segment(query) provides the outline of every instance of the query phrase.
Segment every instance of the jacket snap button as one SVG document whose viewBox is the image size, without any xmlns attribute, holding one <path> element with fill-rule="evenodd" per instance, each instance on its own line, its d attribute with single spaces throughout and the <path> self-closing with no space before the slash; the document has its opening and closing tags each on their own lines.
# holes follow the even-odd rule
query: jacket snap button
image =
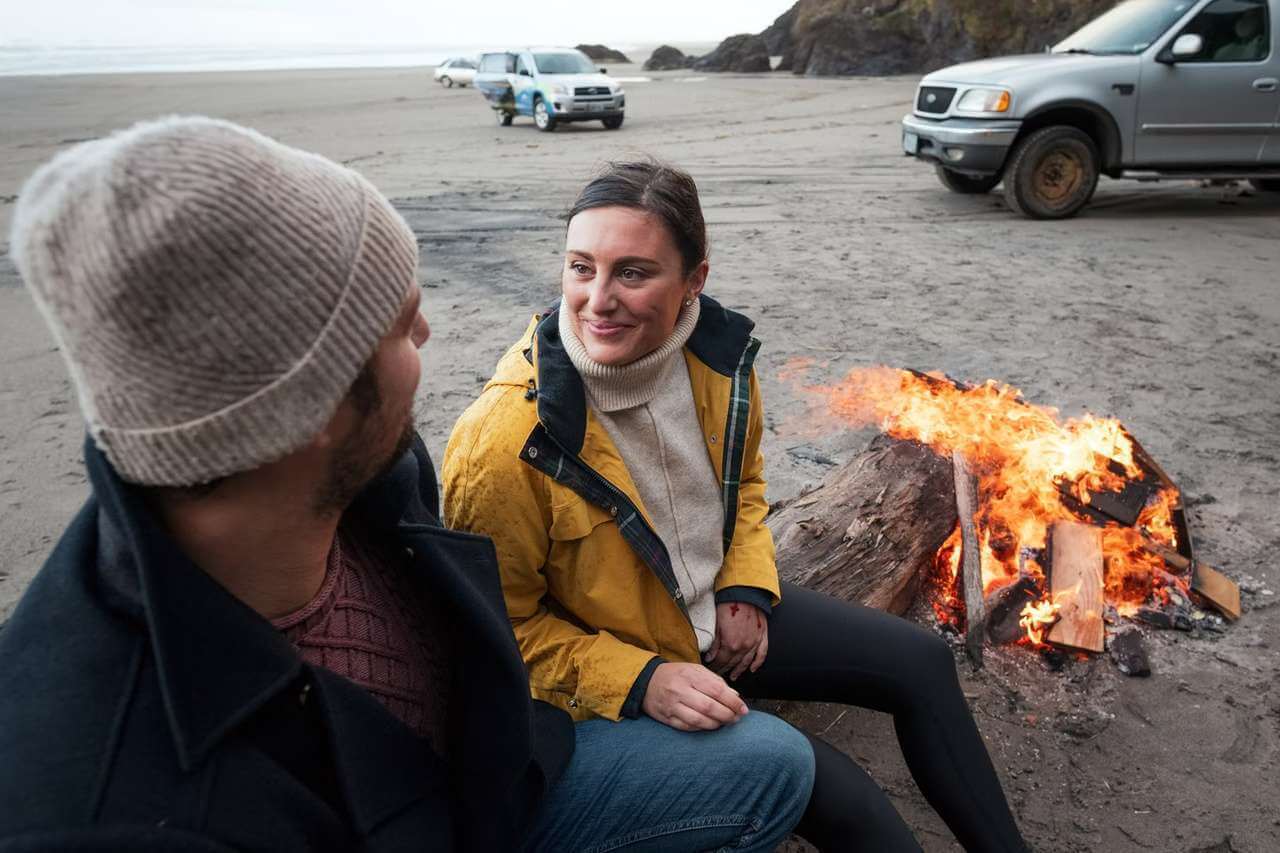
<svg viewBox="0 0 1280 853">
<path fill-rule="evenodd" d="M 710 438 L 711 443 L 717 443 L 717 435 L 711 433 Z"/>
<path fill-rule="evenodd" d="M 531 459 L 537 459 L 538 451 L 536 447 L 530 447 L 527 451 L 527 456 Z"/>
<path fill-rule="evenodd" d="M 307 683 L 302 686 L 298 696 L 298 702 L 300 706 L 305 706 L 311 690 L 311 685 Z"/>
<path fill-rule="evenodd" d="M 578 708 L 578 702 L 576 698 L 570 698 L 567 703 L 570 708 Z"/>
<path fill-rule="evenodd" d="M 618 508 L 616 505 L 610 507 L 609 511 L 612 516 L 616 517 L 618 514 Z"/>
<path fill-rule="evenodd" d="M 413 559 L 415 556 L 415 550 L 411 547 L 405 547 L 405 554 L 409 559 Z"/>
</svg>

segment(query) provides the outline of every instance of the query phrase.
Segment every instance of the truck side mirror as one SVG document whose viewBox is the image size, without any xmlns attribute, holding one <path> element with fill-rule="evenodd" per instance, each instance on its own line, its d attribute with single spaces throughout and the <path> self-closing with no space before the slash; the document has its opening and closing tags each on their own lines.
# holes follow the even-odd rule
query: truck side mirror
<svg viewBox="0 0 1280 853">
<path fill-rule="evenodd" d="M 523 68 L 518 72 L 520 76 L 532 77 L 531 72 L 527 68 Z"/>
<path fill-rule="evenodd" d="M 1187 59 L 1199 55 L 1203 49 L 1204 45 L 1203 39 L 1199 34 L 1188 33 L 1180 36 L 1175 40 L 1170 48 L 1162 52 L 1157 60 L 1166 64 L 1172 64 L 1181 59 Z"/>
</svg>

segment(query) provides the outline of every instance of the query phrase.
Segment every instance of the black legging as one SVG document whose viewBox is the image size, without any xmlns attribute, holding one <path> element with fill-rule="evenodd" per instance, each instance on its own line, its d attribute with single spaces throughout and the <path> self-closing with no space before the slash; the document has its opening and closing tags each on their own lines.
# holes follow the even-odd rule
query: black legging
<svg viewBox="0 0 1280 853">
<path fill-rule="evenodd" d="M 837 702 L 892 714 L 902 753 L 919 788 L 967 851 L 1026 851 L 978 729 L 965 702 L 949 647 L 933 633 L 898 617 L 784 583 L 781 602 L 769 620 L 769 653 L 759 672 L 743 674 L 732 686 L 746 697 Z M 921 849 L 880 787 L 850 757 L 812 736 L 817 763 L 814 791 L 797 833 L 824 851 L 893 851 Z"/>
</svg>

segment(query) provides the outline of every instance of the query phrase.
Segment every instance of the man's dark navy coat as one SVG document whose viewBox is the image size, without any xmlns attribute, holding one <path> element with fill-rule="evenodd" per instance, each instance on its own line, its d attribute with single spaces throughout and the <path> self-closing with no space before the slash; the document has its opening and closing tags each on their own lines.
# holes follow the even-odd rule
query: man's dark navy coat
<svg viewBox="0 0 1280 853">
<path fill-rule="evenodd" d="M 275 629 L 187 560 L 146 508 L 137 489 L 121 482 L 91 442 L 85 448 L 93 492 L 0 634 L 0 850 L 510 850 L 546 788 L 561 772 L 574 748 L 568 716 L 529 698 L 526 672 L 506 617 L 491 542 L 440 527 L 435 472 L 420 439 L 391 472 L 371 485 L 348 512 L 375 535 L 393 538 L 407 553 L 422 592 L 446 603 L 458 652 L 453 662 L 451 756 L 444 761 L 357 685 L 304 663 Z"/>
</svg>

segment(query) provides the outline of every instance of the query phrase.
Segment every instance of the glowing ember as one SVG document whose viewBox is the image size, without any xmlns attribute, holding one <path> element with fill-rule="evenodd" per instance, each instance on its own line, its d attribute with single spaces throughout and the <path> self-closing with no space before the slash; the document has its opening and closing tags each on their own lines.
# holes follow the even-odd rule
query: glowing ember
<svg viewBox="0 0 1280 853">
<path fill-rule="evenodd" d="M 1127 483 L 1145 478 L 1145 472 L 1135 459 L 1133 443 L 1118 420 L 1088 416 L 1062 420 L 1056 409 L 1028 404 L 1016 388 L 991 380 L 974 387 L 959 387 L 946 378 L 887 368 L 855 369 L 838 386 L 820 389 L 833 413 L 854 425 L 876 425 L 892 437 L 922 442 L 944 457 L 959 450 L 979 477 L 977 519 L 984 593 L 989 594 L 1027 573 L 1043 584 L 1043 571 L 1036 561 L 1025 556 L 1045 549 L 1047 529 L 1054 521 L 1081 520 L 1080 510 L 1063 500 L 1088 503 L 1092 494 L 1122 491 Z M 1154 492 L 1132 528 L 1108 522 L 1103 531 L 1105 600 L 1122 614 L 1129 614 L 1171 582 L 1186 584 L 1164 572 L 1164 561 L 1143 546 L 1143 538 L 1171 548 L 1177 546 L 1173 511 L 1180 501 L 1176 490 L 1165 487 Z M 957 622 L 964 609 L 956 588 L 960 559 L 960 533 L 958 528 L 935 556 L 935 611 L 943 621 Z M 1058 613 L 1059 604 L 1043 599 L 1024 608 L 1020 622 L 1031 641 L 1038 644 Z"/>
</svg>

